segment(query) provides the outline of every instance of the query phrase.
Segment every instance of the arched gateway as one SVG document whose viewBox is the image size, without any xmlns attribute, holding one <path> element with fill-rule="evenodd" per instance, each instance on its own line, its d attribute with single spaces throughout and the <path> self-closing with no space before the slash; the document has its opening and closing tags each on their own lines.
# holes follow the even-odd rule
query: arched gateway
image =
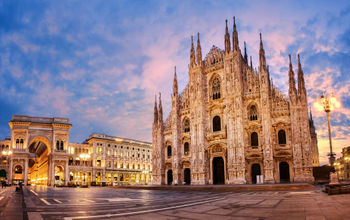
<svg viewBox="0 0 350 220">
<path fill-rule="evenodd" d="M 69 156 L 67 149 L 69 137 L 69 131 L 72 126 L 67 118 L 50 118 L 40 117 L 18 116 L 13 116 L 11 121 L 9 123 L 11 130 L 11 147 L 13 154 L 10 161 L 9 178 L 9 183 L 15 183 L 22 182 L 26 184 L 53 185 L 58 183 L 57 178 L 61 184 L 67 184 L 69 180 L 68 165 Z"/>
</svg>

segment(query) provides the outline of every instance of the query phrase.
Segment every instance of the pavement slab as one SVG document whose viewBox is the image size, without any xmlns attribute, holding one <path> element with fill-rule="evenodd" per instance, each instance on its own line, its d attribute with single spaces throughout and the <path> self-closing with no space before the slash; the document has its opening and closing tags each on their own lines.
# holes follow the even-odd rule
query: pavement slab
<svg viewBox="0 0 350 220">
<path fill-rule="evenodd" d="M 309 190 L 275 191 L 255 191 L 229 192 L 220 190 L 206 191 L 156 190 L 126 188 L 92 187 L 86 188 L 57 188 L 40 186 L 42 187 L 25 187 L 23 192 L 24 200 L 24 206 L 21 193 L 15 193 L 14 189 L 2 194 L 0 190 L 0 219 L 25 219 L 27 214 L 29 220 L 52 220 L 95 219 L 149 219 L 153 220 L 164 219 L 258 219 L 277 219 L 281 220 L 298 219 L 312 220 L 317 219 L 349 219 L 348 208 L 350 204 L 350 195 L 335 195 L 329 196 L 321 191 L 320 186 Z M 3 202 L 7 201 L 5 206 L 1 208 Z"/>
</svg>

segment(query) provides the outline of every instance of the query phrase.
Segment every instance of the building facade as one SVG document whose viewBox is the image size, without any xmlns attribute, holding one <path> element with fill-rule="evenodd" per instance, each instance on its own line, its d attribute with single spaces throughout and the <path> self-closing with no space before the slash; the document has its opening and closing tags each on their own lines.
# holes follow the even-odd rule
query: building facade
<svg viewBox="0 0 350 220">
<path fill-rule="evenodd" d="M 339 158 L 335 161 L 334 166 L 336 171 L 338 175 L 339 180 L 344 181 L 350 181 L 350 146 L 342 149 L 342 157 Z"/>
<path fill-rule="evenodd" d="M 69 143 L 69 131 L 72 126 L 67 118 L 54 118 L 19 116 L 14 116 L 9 123 L 11 131 L 11 138 L 0 141 L 1 158 L 0 171 L 0 178 L 6 179 L 8 183 L 15 183 L 22 182 L 26 184 L 51 185 L 67 185 L 71 184 L 84 185 L 140 184 L 147 184 L 151 183 L 152 175 L 152 169 L 151 160 L 152 150 L 151 143 L 100 134 L 92 134 L 83 144 L 73 143 Z"/>
<path fill-rule="evenodd" d="M 298 61 L 297 87 L 290 55 L 289 63 L 289 97 L 285 97 L 273 84 L 266 61 L 261 34 L 260 37 L 259 65 L 258 70 L 252 66 L 252 61 L 248 62 L 248 57 L 245 46 L 243 55 L 238 44 L 238 33 L 234 22 L 231 42 L 226 20 L 225 36 L 224 34 L 225 49 L 223 51 L 214 45 L 203 60 L 200 42 L 198 35 L 196 51 L 192 37 L 191 42 L 189 69 L 189 81 L 183 92 L 179 94 L 175 68 L 172 97 L 172 108 L 169 116 L 164 123 L 161 99 L 159 95 L 159 103 L 155 102 L 154 110 L 153 133 L 152 143 L 153 147 L 153 184 L 191 184 L 195 185 L 208 184 L 236 184 L 255 183 L 262 178 L 264 183 L 295 182 L 313 182 L 312 167 L 318 164 L 317 135 L 310 127 L 314 123 L 308 113 L 308 104 L 303 72 L 299 56 Z"/>
</svg>

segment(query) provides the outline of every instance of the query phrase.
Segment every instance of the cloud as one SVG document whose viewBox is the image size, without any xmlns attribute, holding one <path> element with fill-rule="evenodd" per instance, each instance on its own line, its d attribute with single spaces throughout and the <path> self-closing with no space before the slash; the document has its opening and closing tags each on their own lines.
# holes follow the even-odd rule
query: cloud
<svg viewBox="0 0 350 220">
<path fill-rule="evenodd" d="M 83 3 L 62 1 L 22 6 L 23 11 L 12 11 L 6 20 L 9 25 L 1 25 L 0 46 L 1 55 L 0 84 L 0 92 L 10 104 L 18 107 L 16 111 L 7 114 L 25 114 L 59 116 L 69 117 L 73 124 L 71 132 L 71 141 L 83 141 L 91 132 L 98 132 L 150 141 L 154 95 L 161 91 L 165 116 L 169 113 L 171 106 L 171 97 L 174 68 L 176 64 L 180 91 L 184 88 L 188 81 L 188 69 L 190 45 L 190 36 L 200 32 L 203 58 L 207 53 L 213 44 L 223 48 L 225 19 L 229 20 L 230 35 L 232 31 L 232 16 L 236 16 L 240 45 L 243 52 L 243 41 L 247 42 L 248 55 L 253 57 L 254 67 L 258 66 L 259 32 L 263 34 L 264 47 L 274 83 L 286 94 L 288 90 L 288 54 L 291 54 L 295 73 L 297 69 L 296 54 L 301 52 L 301 56 L 310 105 L 315 101 L 323 90 L 332 91 L 342 102 L 342 107 L 331 114 L 334 142 L 334 148 L 338 152 L 348 142 L 350 110 L 349 90 L 350 34 L 350 11 L 348 2 L 340 0 L 337 4 L 315 1 L 286 1 L 282 2 L 260 1 L 239 1 L 234 3 L 223 1 L 207 2 L 200 4 L 195 1 L 167 2 L 127 2 L 93 2 Z M 324 112 L 317 112 L 312 108 L 319 139 L 321 162 L 327 162 L 327 129 Z M 3 119 L 0 123 L 7 124 L 7 120 Z"/>
</svg>

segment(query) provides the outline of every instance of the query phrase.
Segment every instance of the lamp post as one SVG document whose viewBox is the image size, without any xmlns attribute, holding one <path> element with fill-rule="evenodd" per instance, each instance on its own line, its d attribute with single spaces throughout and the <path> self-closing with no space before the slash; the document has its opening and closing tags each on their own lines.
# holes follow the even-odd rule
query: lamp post
<svg viewBox="0 0 350 220">
<path fill-rule="evenodd" d="M 7 151 L 6 150 L 2 152 L 2 155 L 6 156 L 10 156 L 12 153 L 12 151 L 11 150 Z"/>
<path fill-rule="evenodd" d="M 332 144 L 331 133 L 330 116 L 330 112 L 334 110 L 335 107 L 340 107 L 340 104 L 334 96 L 332 93 L 329 99 L 322 91 L 320 99 L 323 107 L 323 110 L 326 112 L 328 125 L 329 142 L 330 148 L 330 153 L 328 154 L 329 158 L 329 162 L 332 167 L 334 166 L 335 156 L 337 154 L 333 153 Z M 316 102 L 315 104 L 317 104 Z"/>
</svg>

